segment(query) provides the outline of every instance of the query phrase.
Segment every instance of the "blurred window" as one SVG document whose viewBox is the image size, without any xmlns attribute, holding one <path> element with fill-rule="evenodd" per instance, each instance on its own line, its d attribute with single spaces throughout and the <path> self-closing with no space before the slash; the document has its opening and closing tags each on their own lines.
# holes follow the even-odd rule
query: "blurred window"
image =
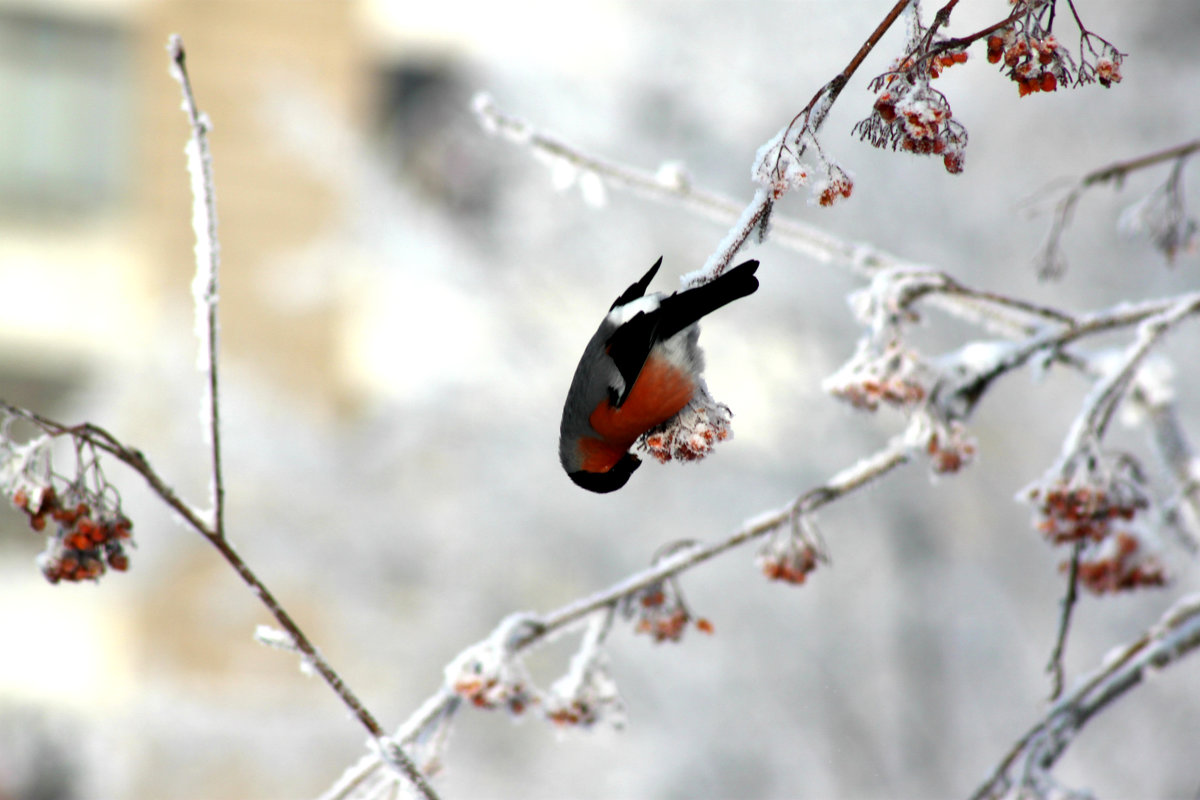
<svg viewBox="0 0 1200 800">
<path fill-rule="evenodd" d="M 89 211 L 115 200 L 123 189 L 131 121 L 131 89 L 129 77 L 130 36 L 116 23 L 53 14 L 53 10 L 0 9 L 0 214 L 15 215 Z"/>
</svg>

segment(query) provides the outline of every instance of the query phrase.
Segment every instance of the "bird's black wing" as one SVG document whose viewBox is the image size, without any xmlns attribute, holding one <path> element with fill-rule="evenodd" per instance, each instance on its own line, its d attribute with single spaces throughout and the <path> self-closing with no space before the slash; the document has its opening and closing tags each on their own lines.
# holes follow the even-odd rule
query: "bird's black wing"
<svg viewBox="0 0 1200 800">
<path fill-rule="evenodd" d="M 654 344 L 659 341 L 658 330 L 661 316 L 659 310 L 649 312 L 640 312 L 620 326 L 610 337 L 606 344 L 606 352 L 614 362 L 624 382 L 624 388 L 611 404 L 618 409 L 626 400 L 644 365 Z"/>
</svg>

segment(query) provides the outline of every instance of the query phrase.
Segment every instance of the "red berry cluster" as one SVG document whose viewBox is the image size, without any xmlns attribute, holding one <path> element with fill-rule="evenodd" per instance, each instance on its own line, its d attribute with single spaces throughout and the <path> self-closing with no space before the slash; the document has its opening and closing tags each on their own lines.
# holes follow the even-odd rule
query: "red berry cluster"
<svg viewBox="0 0 1200 800">
<path fill-rule="evenodd" d="M 1012 27 L 989 36 L 987 40 L 987 58 L 990 63 L 996 64 L 1002 61 L 1009 70 L 1008 75 L 1018 86 L 1019 94 L 1022 98 L 1030 93 L 1055 91 L 1061 82 L 1066 83 L 1071 80 L 1071 65 L 1056 38 L 1051 34 L 1046 34 L 1040 38 L 1027 32 L 1018 33 Z"/>
<path fill-rule="evenodd" d="M 661 463 L 665 463 L 673 459 L 683 461 L 694 461 L 702 459 L 709 455 L 716 444 L 731 437 L 731 410 L 727 407 L 700 393 L 675 416 L 645 433 L 638 443 L 640 449 L 653 457 Z"/>
<path fill-rule="evenodd" d="M 1098 60 L 1094 67 L 1094 74 L 1099 83 L 1106 88 L 1110 88 L 1112 84 L 1120 82 L 1122 77 L 1120 73 L 1121 56 L 1117 53 L 1114 57 L 1108 58 L 1102 58 Z"/>
<path fill-rule="evenodd" d="M 961 422 L 953 420 L 948 423 L 934 427 L 926 441 L 926 450 L 930 458 L 933 471 L 939 474 L 954 473 L 973 462 L 976 451 L 976 442 Z"/>
<path fill-rule="evenodd" d="M 771 540 L 759 555 L 758 563 L 764 575 L 770 580 L 777 580 L 798 585 L 804 583 L 809 575 L 823 558 L 820 552 L 814 544 L 798 536 L 788 536 L 781 541 Z"/>
<path fill-rule="evenodd" d="M 1079 563 L 1078 578 L 1088 589 L 1097 594 L 1130 590 L 1135 588 L 1166 585 L 1165 569 L 1156 557 L 1144 552 L 1141 538 L 1129 532 L 1120 532 L 1109 538 L 1101 545 L 1085 552 Z M 1059 569 L 1065 572 L 1069 566 L 1065 561 Z"/>
<path fill-rule="evenodd" d="M 860 409 L 875 411 L 881 403 L 904 409 L 913 408 L 927 397 L 927 390 L 921 379 L 920 359 L 912 351 L 903 349 L 899 341 L 892 341 L 878 353 L 874 346 L 861 347 L 858 353 L 837 372 L 826 380 L 823 385 L 826 391 Z"/>
<path fill-rule="evenodd" d="M 36 532 L 45 530 L 48 519 L 57 524 L 57 531 L 49 537 L 47 548 L 39 557 L 39 563 L 46 578 L 53 584 L 63 580 L 73 582 L 102 577 L 108 567 L 118 571 L 128 570 L 129 561 L 125 546 L 131 539 L 132 522 L 117 509 L 109 508 L 101 497 L 90 494 L 73 486 L 68 488 L 61 499 L 53 486 L 31 488 L 23 485 L 17 488 L 11 499 L 13 505 L 28 515 L 30 525 Z"/>
<path fill-rule="evenodd" d="M 635 632 L 651 635 L 655 642 L 680 640 L 689 623 L 693 621 L 693 616 L 684 602 L 681 594 L 672 582 L 660 582 L 646 587 L 630 597 L 625 606 L 627 616 L 636 616 Z M 706 634 L 712 634 L 714 629 L 711 622 L 703 618 L 696 618 L 694 622 L 697 629 Z"/>
<path fill-rule="evenodd" d="M 1149 505 L 1145 495 L 1129 479 L 1069 483 L 1061 479 L 1045 487 L 1035 487 L 1028 493 L 1036 508 L 1038 530 L 1053 544 L 1081 545 L 1078 576 L 1083 585 L 1095 593 L 1124 591 L 1140 587 L 1159 586 L 1165 584 L 1165 572 L 1157 557 L 1146 549 L 1146 536 L 1139 523 L 1139 516 Z M 1070 562 L 1064 562 L 1059 569 L 1066 570 Z"/>
<path fill-rule="evenodd" d="M 887 146 L 920 155 L 941 155 L 947 172 L 958 173 L 963 169 L 967 134 L 965 128 L 952 117 L 952 111 L 944 95 L 922 83 L 915 86 L 906 79 L 898 82 L 878 93 L 872 115 L 856 124 L 853 132 L 877 147 Z"/>
<path fill-rule="evenodd" d="M 562 726 L 572 725 L 584 727 L 591 727 L 602 722 L 607 722 L 618 728 L 624 723 L 624 706 L 614 682 L 609 675 L 604 664 L 593 661 L 582 675 L 576 676 L 570 674 L 559 680 L 543 700 L 543 714 L 549 721 Z M 572 671 L 576 667 L 573 660 Z"/>
<path fill-rule="evenodd" d="M 831 206 L 841 198 L 849 198 L 853 190 L 853 182 L 847 173 L 839 167 L 833 166 L 829 172 L 829 179 L 819 186 L 814 188 L 820 206 L 825 207 Z"/>
<path fill-rule="evenodd" d="M 939 77 L 941 72 L 946 69 L 957 64 L 965 63 L 968 59 L 968 55 L 966 51 L 962 50 L 956 51 L 949 51 L 938 54 L 929 59 L 928 64 L 928 69 L 931 80 Z"/>
<path fill-rule="evenodd" d="M 946 68 L 968 61 L 968 54 L 962 50 L 940 52 L 920 58 L 910 55 L 899 60 L 889 72 L 875 78 L 869 86 L 877 95 L 872 114 L 855 125 L 853 132 L 876 147 L 889 147 L 920 155 L 942 156 L 944 166 L 951 174 L 963 171 L 967 134 L 965 128 L 953 118 L 946 96 L 929 86 L 929 81 L 938 78 Z"/>
<path fill-rule="evenodd" d="M 1137 513 L 1147 508 L 1148 502 L 1141 494 L 1127 489 L 1123 491 L 1111 491 L 1101 487 L 1086 486 L 1069 487 L 1059 483 L 1044 489 L 1036 487 L 1030 491 L 1030 498 L 1037 503 L 1038 512 L 1042 518 L 1036 527 L 1053 545 L 1085 541 L 1099 542 L 1107 537 L 1115 523 L 1133 520 Z"/>
<path fill-rule="evenodd" d="M 515 715 L 520 715 L 531 705 L 537 703 L 537 698 L 526 685 L 520 682 L 504 683 L 497 676 L 478 676 L 460 679 L 452 685 L 453 691 L 472 703 L 475 707 L 490 710 L 502 708 Z"/>
<path fill-rule="evenodd" d="M 561 725 L 578 725 L 584 727 L 589 727 L 595 724 L 601 718 L 598 709 L 590 703 L 580 699 L 574 699 L 546 710 L 546 718 L 553 723 Z"/>
<path fill-rule="evenodd" d="M 576 700 L 546 712 L 546 718 L 553 723 L 564 726 L 573 725 L 584 727 L 591 727 L 602 719 L 597 709 L 588 703 Z"/>
</svg>

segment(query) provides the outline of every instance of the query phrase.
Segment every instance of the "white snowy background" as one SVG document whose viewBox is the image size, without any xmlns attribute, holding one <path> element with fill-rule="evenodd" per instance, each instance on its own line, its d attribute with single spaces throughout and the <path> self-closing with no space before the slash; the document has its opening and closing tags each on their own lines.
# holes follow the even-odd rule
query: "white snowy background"
<svg viewBox="0 0 1200 800">
<path fill-rule="evenodd" d="M 520 147 L 482 133 L 469 108 L 474 93 L 591 153 L 650 169 L 681 160 L 695 183 L 748 202 L 752 156 L 850 58 L 890 4 L 877 2 L 460 2 L 364 5 L 364 24 L 453 43 L 428 65 L 439 80 L 404 108 L 409 117 L 369 138 L 345 128 L 287 75 L 264 82 L 260 132 L 339 185 L 339 224 L 273 270 L 271 298 L 285 305 L 338 296 L 348 311 L 341 356 L 371 402 L 333 423 L 232 357 L 223 364 L 228 522 L 234 542 L 386 727 L 397 725 L 437 687 L 445 664 L 512 610 L 550 610 L 646 565 L 660 545 L 683 538 L 714 540 L 880 447 L 904 422 L 897 414 L 858 412 L 820 392 L 820 382 L 852 354 L 859 330 L 844 297 L 860 285 L 846 270 L 814 263 L 769 243 L 746 253 L 761 260 L 759 292 L 711 317 L 702 328 L 710 390 L 733 409 L 735 437 L 701 464 L 646 465 L 620 493 L 595 497 L 569 483 L 556 461 L 560 405 L 582 346 L 616 294 L 663 254 L 658 290 L 702 264 L 727 230 L 682 210 L 610 189 L 597 209 L 576 184 L 557 192 L 551 171 Z M 468 710 L 459 715 L 437 785 L 446 798 L 957 797 L 970 793 L 1043 710 L 1063 577 L 1014 494 L 1051 465 L 1088 385 L 1071 373 L 1008 375 L 983 400 L 970 426 L 980 442 L 977 464 L 934 483 L 917 463 L 819 514 L 832 561 L 800 588 L 768 583 L 755 569 L 753 544 L 685 574 L 682 585 L 693 612 L 712 620 L 716 634 L 658 646 L 620 622 L 610 640 L 612 670 L 629 712 L 624 731 L 558 732 L 542 722 Z M 363 733 L 320 681 L 301 676 L 294 659 L 249 641 L 265 614 L 213 554 L 116 465 L 110 468 L 139 527 L 131 572 L 87 587 L 45 586 L 31 561 L 41 544 L 13 517 L 4 517 L 0 594 L 0 688 L 0 758 L 0 797 L 125 798 L 295 797 L 317 795 L 363 752 Z M 1028 218 L 1025 202 L 1055 180 L 1197 136 L 1200 15 L 1193 0 L 1076 0 L 1086 23 L 1128 53 L 1122 83 L 1022 98 L 979 48 L 937 82 L 971 136 L 963 175 L 949 176 L 938 161 L 874 150 L 848 134 L 873 101 L 864 85 L 900 51 L 902 30 L 890 32 L 831 112 L 821 143 L 856 178 L 853 198 L 827 210 L 790 195 L 777 211 L 949 272 L 962 282 L 1077 311 L 1196 287 L 1195 254 L 1168 268 L 1149 246 L 1117 236 L 1118 214 L 1166 176 L 1135 174 L 1120 193 L 1102 187 L 1085 196 L 1065 240 L 1071 268 L 1061 283 L 1039 284 L 1030 263 L 1050 218 Z M 1102 797 L 1194 797 L 1200 788 L 1200 663 L 1192 657 L 1131 694 L 1086 728 L 1055 774 Z M 100 363 L 60 417 L 96 421 L 137 447 L 188 496 L 201 499 L 207 482 L 189 311 L 181 305 L 176 326 L 113 372 Z M 1198 583 L 1194 560 L 1168 543 L 1169 588 L 1080 601 L 1067 652 L 1068 678 L 1089 669 Z M 1168 339 L 1185 426 L 1200 440 L 1194 322 Z M 937 354 L 976 334 L 931 312 L 919 343 Z M 1003 1 L 958 7 L 952 33 L 971 32 L 1007 14 Z M 544 686 L 563 670 L 569 645 L 539 651 L 530 664 Z M 1144 436 L 1114 429 L 1114 441 L 1145 454 Z M 189 52 L 193 74 L 205 71 L 205 52 Z M 215 147 L 218 205 L 224 168 Z"/>
</svg>

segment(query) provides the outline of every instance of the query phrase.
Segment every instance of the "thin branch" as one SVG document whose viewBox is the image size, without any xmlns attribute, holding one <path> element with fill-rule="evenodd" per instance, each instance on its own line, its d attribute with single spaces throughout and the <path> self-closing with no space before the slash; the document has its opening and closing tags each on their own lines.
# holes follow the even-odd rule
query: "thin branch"
<svg viewBox="0 0 1200 800">
<path fill-rule="evenodd" d="M 200 345 L 199 362 L 207 377 L 206 400 L 211 461 L 211 498 L 213 509 L 213 532 L 216 537 L 224 539 L 224 491 L 221 452 L 218 364 L 218 300 L 219 246 L 214 179 L 208 139 L 211 121 L 198 108 L 186 66 L 186 56 L 181 37 L 173 34 L 166 45 L 171 61 L 171 74 L 180 84 L 182 92 L 182 107 L 188 118 L 192 131 L 186 150 L 193 197 L 193 226 L 196 238 L 195 250 L 196 268 L 193 290 L 196 307 L 196 328 Z"/>
<path fill-rule="evenodd" d="M 1022 773 L 1017 778 L 1019 788 L 1024 789 L 1043 777 L 1065 751 L 1076 735 L 1090 719 L 1138 685 L 1150 674 L 1173 664 L 1200 646 L 1200 594 L 1192 594 L 1182 598 L 1169 608 L 1158 622 L 1139 638 L 1128 644 L 1082 680 L 1079 686 L 1053 704 L 1044 717 L 1014 744 L 989 776 L 971 796 L 971 800 L 991 800 L 1005 795 L 1013 786 L 1012 772 L 1019 759 L 1023 766 Z"/>
<path fill-rule="evenodd" d="M 1047 664 L 1047 671 L 1051 673 L 1052 681 L 1051 700 L 1057 700 L 1063 691 L 1064 677 L 1063 657 L 1074 608 L 1078 598 L 1078 578 L 1080 562 L 1085 541 L 1077 541 L 1074 546 L 1069 564 L 1066 592 L 1061 604 L 1059 623 L 1054 646 Z"/>
<path fill-rule="evenodd" d="M 1113 413 L 1131 383 L 1138 368 L 1151 348 L 1179 321 L 1200 310 L 1200 292 L 1172 299 L 1164 310 L 1141 321 L 1137 339 L 1126 349 L 1121 366 L 1099 382 L 1087 399 L 1081 412 L 1073 423 L 1064 443 L 1062 460 L 1064 464 L 1085 447 L 1088 442 L 1102 438 Z"/>
<path fill-rule="evenodd" d="M 542 131 L 528 121 L 499 110 L 490 96 L 481 93 L 473 100 L 473 109 L 486 132 L 550 157 L 563 160 L 579 170 L 593 173 L 611 186 L 665 204 L 676 204 L 702 217 L 734 227 L 731 237 L 748 238 L 760 223 L 765 209 L 760 197 L 747 206 L 727 196 L 695 185 L 689 176 L 677 165 L 667 165 L 655 172 L 633 167 L 586 153 L 575 146 Z M 771 239 L 775 243 L 821 263 L 844 267 L 867 280 L 886 270 L 929 270 L 865 242 L 847 241 L 797 219 L 771 212 L 770 219 Z M 1032 330 L 1027 317 L 1031 315 L 1066 321 L 1061 313 L 1031 303 L 957 285 L 957 292 L 932 297 L 931 302 L 953 316 L 975 322 L 985 318 L 988 326 L 1010 335 L 1028 335 Z M 721 257 L 729 248 L 721 246 L 713 258 Z M 1006 311 L 1019 312 L 1016 317 Z"/>
<path fill-rule="evenodd" d="M 1073 217 L 1075 209 L 1085 191 L 1092 186 L 1112 182 L 1119 188 L 1129 174 L 1170 161 L 1176 161 L 1177 171 L 1187 157 L 1200 150 L 1200 138 L 1188 142 L 1140 156 L 1110 164 L 1087 173 L 1076 181 L 1055 205 L 1052 222 L 1043 243 L 1034 257 L 1040 276 L 1044 278 L 1058 277 L 1065 270 L 1066 260 L 1061 249 L 1061 240 Z"/>
<path fill-rule="evenodd" d="M 868 37 L 844 69 L 815 93 L 806 106 L 791 119 L 780 138 L 781 149 L 776 158 L 775 169 L 778 170 L 780 158 L 790 133 L 800 119 L 804 118 L 803 130 L 814 134 L 821 126 L 831 107 L 856 71 L 885 34 L 909 5 L 912 0 L 898 0 Z M 816 109 L 816 120 L 811 119 Z"/>
<path fill-rule="evenodd" d="M 484 130 L 513 143 L 529 147 L 532 151 L 563 160 L 581 171 L 594 173 L 609 185 L 661 203 L 678 205 L 700 216 L 722 224 L 736 224 L 746 207 L 743 203 L 720 193 L 698 187 L 678 165 L 665 165 L 657 171 L 644 170 L 590 154 L 539 129 L 524 119 L 500 110 L 489 95 L 481 94 L 474 99 L 473 108 Z M 880 269 L 894 264 L 899 260 L 869 246 L 849 243 L 830 235 L 821 229 L 792 218 L 784 218 L 772 213 L 771 225 L 772 239 L 819 262 L 846 265 L 865 277 Z"/>
<path fill-rule="evenodd" d="M 879 41 L 912 0 L 898 0 L 842 71 L 821 88 L 778 136 L 778 149 L 773 170 L 778 173 L 782 154 L 787 147 L 789 134 L 799 120 L 804 117 L 803 131 L 796 137 L 799 144 L 807 131 L 811 136 L 821 127 L 828 112 L 850 79 Z M 721 274 L 755 231 L 760 231 L 760 238 L 765 238 L 766 224 L 778 195 L 759 190 L 750 204 L 740 211 L 735 211 L 735 226 L 709 259 L 704 268 L 684 277 L 684 285 L 695 285 Z M 531 126 L 498 114 L 490 98 L 483 94 L 475 99 L 474 106 L 486 129 L 494 133 L 503 133 L 510 139 L 531 145 L 536 149 L 574 164 L 580 164 L 579 154 L 572 148 L 534 131 Z M 593 159 L 592 171 L 627 185 L 635 182 L 644 188 L 654 185 L 657 181 L 646 182 L 632 170 Z M 735 202 L 733 209 L 742 209 Z"/>
<path fill-rule="evenodd" d="M 1028 329 L 1028 339 L 1019 342 L 986 370 L 971 375 L 968 382 L 956 390 L 960 393 L 978 399 L 994 379 L 1026 363 L 1039 354 L 1050 353 L 1085 371 L 1089 367 L 1086 360 L 1066 356 L 1062 352 L 1063 348 L 1086 337 L 1144 323 L 1151 319 L 1171 317 L 1169 327 L 1187 315 L 1200 312 L 1200 293 L 1133 304 L 1121 304 L 1111 308 L 1071 317 L 1061 326 Z M 1095 430 L 1093 418 L 1102 399 L 1119 397 L 1114 386 L 1107 391 L 1101 390 L 1087 406 L 1066 440 L 1071 446 L 1064 445 L 1064 453 L 1076 451 L 1089 430 Z M 1134 367 L 1150 348 L 1151 340 L 1131 356 Z M 1125 369 L 1108 376 L 1115 383 L 1129 378 Z M 1160 330 L 1152 337 L 1155 341 L 1166 330 Z"/>
<path fill-rule="evenodd" d="M 1178 496 L 1168 499 L 1169 517 L 1182 545 L 1193 555 L 1200 551 L 1200 464 L 1181 424 L 1173 400 L 1159 396 L 1153 396 L 1136 384 L 1129 399 L 1145 410 L 1151 427 L 1154 446 L 1178 488 Z"/>
<path fill-rule="evenodd" d="M 659 560 L 651 567 L 628 577 L 600 591 L 540 616 L 523 616 L 520 637 L 511 642 L 510 654 L 514 655 L 582 622 L 597 613 L 609 615 L 626 599 L 723 553 L 792 523 L 797 513 L 810 513 L 883 477 L 911 459 L 910 448 L 900 436 L 876 453 L 859 461 L 836 474 L 825 483 L 811 489 L 783 507 L 746 522 L 741 528 L 724 539 L 707 545 L 684 546 Z M 404 746 L 411 746 L 421 738 L 426 730 L 455 711 L 462 699 L 448 687 L 443 685 L 421 705 L 397 730 L 393 740 Z M 378 769 L 379 763 L 368 756 L 351 768 L 321 800 L 339 800 L 353 796 L 352 790 L 365 784 Z M 478 644 L 495 637 L 498 628 Z"/>
<path fill-rule="evenodd" d="M 664 558 L 655 566 L 631 576 L 589 597 L 583 598 L 542 616 L 528 637 L 519 642 L 517 649 L 523 649 L 558 629 L 572 624 L 599 610 L 604 609 L 646 588 L 685 571 L 725 552 L 791 523 L 797 507 L 807 514 L 882 477 L 910 459 L 909 447 L 898 437 L 885 448 L 838 473 L 826 483 L 811 489 L 783 508 L 760 515 L 726 538 L 715 543 L 682 549 Z"/>
<path fill-rule="evenodd" d="M 401 749 L 387 745 L 384 730 L 307 637 L 283 607 L 229 542 L 225 532 L 224 489 L 221 450 L 218 339 L 218 301 L 219 247 L 214 179 L 208 137 L 211 124 L 207 116 L 199 110 L 186 66 L 186 56 L 181 37 L 172 35 L 168 43 L 172 74 L 181 85 L 183 109 L 187 115 L 192 132 L 186 149 L 193 196 L 193 225 L 196 236 L 195 248 L 197 267 L 193 288 L 197 313 L 197 331 L 201 345 L 199 358 L 207 377 L 207 403 L 211 460 L 211 481 L 213 520 L 211 527 L 201 524 L 193 509 L 186 509 L 185 517 L 222 555 L 260 599 L 283 628 L 304 658 L 309 661 L 373 736 L 380 741 L 385 756 L 410 779 L 427 799 L 437 797 L 420 771 Z M 105 432 L 95 429 L 114 447 L 110 451 L 146 477 L 152 487 L 182 513 L 183 505 L 138 452 L 136 457 Z"/>
<path fill-rule="evenodd" d="M 1079 187 L 1086 187 L 1115 180 L 1119 185 L 1130 173 L 1168 161 L 1183 159 L 1200 150 L 1200 138 L 1192 141 L 1123 161 L 1116 162 L 1088 173 L 1079 180 Z"/>
<path fill-rule="evenodd" d="M 52 436 L 68 436 L 91 445 L 119 460 L 143 478 L 154 493 L 176 512 L 198 533 L 212 544 L 265 606 L 302 656 L 322 677 L 375 740 L 385 742 L 389 740 L 382 726 L 342 679 L 275 597 L 225 537 L 221 537 L 196 509 L 187 504 L 153 468 L 141 451 L 127 446 L 106 430 L 90 423 L 69 426 L 0 399 L 0 411 L 28 421 Z M 395 756 L 393 762 L 416 786 L 426 800 L 436 800 L 437 796 L 421 772 L 407 755 L 397 749 L 389 752 Z"/>
</svg>

